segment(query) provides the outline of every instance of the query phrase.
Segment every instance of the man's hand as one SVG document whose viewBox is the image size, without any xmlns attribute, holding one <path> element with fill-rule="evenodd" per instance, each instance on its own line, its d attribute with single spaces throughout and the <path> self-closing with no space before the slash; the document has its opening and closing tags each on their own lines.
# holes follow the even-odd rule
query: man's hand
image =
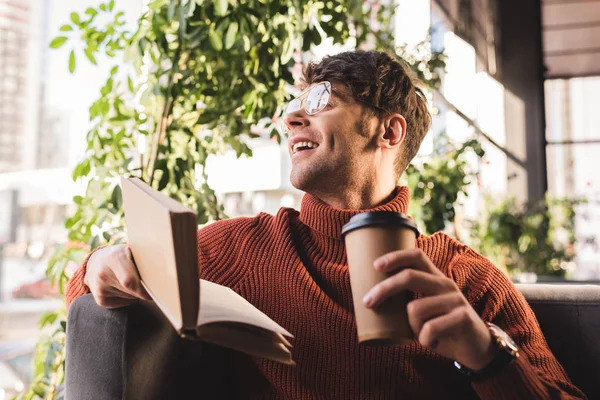
<svg viewBox="0 0 600 400">
<path fill-rule="evenodd" d="M 130 250 L 127 245 L 114 245 L 98 250 L 92 255 L 88 261 L 84 282 L 90 289 L 98 305 L 107 308 L 117 308 L 133 304 L 140 299 L 150 299 L 142 284 Z"/>
<path fill-rule="evenodd" d="M 420 249 L 413 249 L 391 252 L 375 260 L 374 266 L 377 270 L 389 272 L 400 270 L 395 274 L 381 282 L 371 289 L 364 299 L 365 305 L 375 307 L 389 297 L 405 290 L 421 293 L 425 297 L 409 302 L 407 308 L 409 322 L 416 338 L 424 346 L 443 356 L 457 361 L 474 370 L 480 370 L 490 363 L 497 351 L 488 328 L 468 302 L 453 280 L 445 276 Z"/>
</svg>

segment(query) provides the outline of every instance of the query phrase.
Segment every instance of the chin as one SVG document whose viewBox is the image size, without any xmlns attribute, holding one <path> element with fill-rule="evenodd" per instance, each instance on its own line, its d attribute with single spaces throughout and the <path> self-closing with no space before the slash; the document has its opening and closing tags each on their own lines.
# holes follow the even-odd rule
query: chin
<svg viewBox="0 0 600 400">
<path fill-rule="evenodd" d="M 331 187 L 331 183 L 328 178 L 325 174 L 314 171 L 310 173 L 292 170 L 290 177 L 290 182 L 292 186 L 299 190 L 304 192 L 313 194 L 321 192 L 322 187 Z"/>
<path fill-rule="evenodd" d="M 301 191 L 307 192 L 307 187 L 309 187 L 307 180 L 305 177 L 299 176 L 292 171 L 290 175 L 290 182 L 292 186 Z"/>
</svg>

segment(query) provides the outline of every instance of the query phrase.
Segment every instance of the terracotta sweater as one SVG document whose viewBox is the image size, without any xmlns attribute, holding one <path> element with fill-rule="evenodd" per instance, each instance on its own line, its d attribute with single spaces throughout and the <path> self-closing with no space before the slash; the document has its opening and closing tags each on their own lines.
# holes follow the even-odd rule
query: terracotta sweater
<svg viewBox="0 0 600 400">
<path fill-rule="evenodd" d="M 341 228 L 357 211 L 335 209 L 309 195 L 304 195 L 300 212 L 283 207 L 275 216 L 262 213 L 255 217 L 224 220 L 205 227 L 198 232 L 199 262 L 202 278 L 230 287 L 295 335 L 292 353 L 297 366 L 288 366 L 262 359 L 239 355 L 239 360 L 232 367 L 240 378 L 236 385 L 244 398 L 337 399 L 441 399 L 448 398 L 471 399 L 579 399 L 585 397 L 571 382 L 548 348 L 534 315 L 523 297 L 504 274 L 486 259 L 468 247 L 441 233 L 418 239 L 418 245 L 438 268 L 457 283 L 470 303 L 483 319 L 499 325 L 520 345 L 522 356 L 499 375 L 483 383 L 471 383 L 454 370 L 452 362 L 417 344 L 371 348 L 357 343 L 348 270 L 344 244 L 340 237 Z M 67 291 L 67 303 L 89 291 L 83 282 L 85 262 L 70 281 Z M 407 188 L 398 188 L 394 199 L 376 209 L 407 213 L 409 195 Z"/>
</svg>

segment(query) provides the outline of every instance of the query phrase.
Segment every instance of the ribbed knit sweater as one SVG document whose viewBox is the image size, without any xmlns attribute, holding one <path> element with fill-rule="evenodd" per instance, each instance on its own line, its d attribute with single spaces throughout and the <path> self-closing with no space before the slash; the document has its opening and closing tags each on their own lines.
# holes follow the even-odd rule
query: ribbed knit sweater
<svg viewBox="0 0 600 400">
<path fill-rule="evenodd" d="M 477 399 L 578 399 L 586 397 L 571 384 L 563 369 L 549 350 L 533 313 L 524 299 L 504 273 L 475 251 L 444 234 L 419 237 L 417 244 L 440 270 L 455 281 L 469 302 L 484 320 L 495 323 L 507 332 L 520 346 L 522 356 L 493 378 L 481 383 L 472 383 L 455 370 L 453 362 L 418 344 L 373 347 L 358 345 L 345 247 L 340 235 L 342 227 L 357 211 L 336 209 L 307 194 L 303 197 L 300 212 L 284 207 L 275 215 L 264 214 L 220 221 L 200 229 L 198 233 L 199 263 L 202 278 L 230 287 L 276 321 L 294 335 L 292 353 L 296 366 L 289 366 L 256 357 L 240 355 L 234 367 L 239 392 L 247 399 Z M 67 303 L 90 291 L 83 283 L 86 265 L 85 261 L 71 279 L 67 292 Z M 409 190 L 400 187 L 391 201 L 374 209 L 407 213 Z"/>
</svg>

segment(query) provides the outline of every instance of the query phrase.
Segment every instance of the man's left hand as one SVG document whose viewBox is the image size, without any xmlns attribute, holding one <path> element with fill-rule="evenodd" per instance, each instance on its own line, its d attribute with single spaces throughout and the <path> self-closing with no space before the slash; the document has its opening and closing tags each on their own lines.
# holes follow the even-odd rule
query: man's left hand
<svg viewBox="0 0 600 400">
<path fill-rule="evenodd" d="M 365 305 L 375 308 L 389 297 L 406 290 L 421 293 L 424 297 L 409 302 L 407 308 L 409 323 L 419 343 L 441 355 L 457 361 L 474 370 L 480 370 L 491 362 L 497 351 L 488 328 L 464 296 L 454 281 L 443 274 L 420 249 L 393 251 L 375 260 L 373 268 L 385 272 L 399 271 L 373 287 L 364 299 Z"/>
</svg>

